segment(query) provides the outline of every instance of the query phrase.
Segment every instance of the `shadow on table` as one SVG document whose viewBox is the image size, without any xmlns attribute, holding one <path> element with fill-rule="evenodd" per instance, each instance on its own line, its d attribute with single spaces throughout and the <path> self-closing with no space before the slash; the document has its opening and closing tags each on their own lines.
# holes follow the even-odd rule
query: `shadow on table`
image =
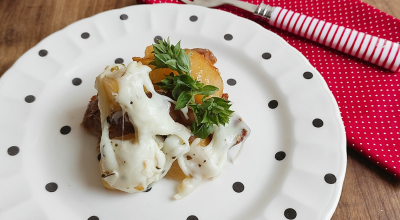
<svg viewBox="0 0 400 220">
<path fill-rule="evenodd" d="M 351 175 L 351 172 L 355 172 L 356 178 L 364 177 L 369 179 L 372 180 L 371 177 L 374 179 L 377 178 L 386 182 L 386 183 L 391 185 L 396 188 L 400 188 L 400 181 L 380 167 L 352 149 L 348 147 L 347 148 L 348 160 L 348 164 L 347 169 L 353 169 L 352 171 L 346 172 L 346 175 L 349 174 Z"/>
<path fill-rule="evenodd" d="M 348 157 L 346 175 L 340 200 L 337 208 L 331 220 L 355 219 L 392 220 L 399 219 L 400 213 L 399 207 L 400 193 L 400 181 L 390 174 L 352 149 L 348 147 L 347 150 Z"/>
</svg>

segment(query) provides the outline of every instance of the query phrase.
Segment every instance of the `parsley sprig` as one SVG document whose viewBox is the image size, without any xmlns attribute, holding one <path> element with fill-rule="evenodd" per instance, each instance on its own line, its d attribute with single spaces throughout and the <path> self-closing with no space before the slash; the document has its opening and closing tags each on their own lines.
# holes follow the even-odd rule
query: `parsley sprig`
<svg viewBox="0 0 400 220">
<path fill-rule="evenodd" d="M 206 85 L 192 78 L 190 75 L 186 74 L 178 75 L 171 74 L 165 77 L 160 83 L 156 83 L 160 88 L 168 91 L 172 91 L 172 96 L 177 102 L 175 109 L 178 110 L 183 108 L 187 106 L 191 103 L 195 103 L 194 96 L 197 95 L 204 95 L 205 98 L 213 94 L 220 89 L 216 87 L 211 85 Z"/>
<path fill-rule="evenodd" d="M 157 44 L 153 44 L 155 59 L 150 64 L 155 65 L 155 68 L 169 68 L 178 72 L 179 76 L 171 72 L 169 76 L 168 74 L 161 82 L 155 84 L 161 88 L 168 91 L 172 91 L 172 96 L 177 102 L 175 108 L 176 110 L 181 109 L 187 106 L 191 107 L 195 116 L 195 120 L 190 127 L 193 134 L 200 138 L 205 139 L 213 130 L 213 125 L 224 125 L 229 122 L 229 118 L 233 111 L 229 109 L 231 105 L 229 101 L 217 97 L 207 98 L 219 90 L 217 87 L 210 85 L 205 85 L 196 79 L 193 79 L 190 75 L 190 54 L 186 54 L 184 50 L 180 48 L 180 40 L 175 46 L 170 44 L 169 37 L 166 41 L 159 40 Z M 197 104 L 194 99 L 195 95 L 203 95 L 202 104 Z"/>
<path fill-rule="evenodd" d="M 153 62 L 149 63 L 155 66 L 156 69 L 161 68 L 169 68 L 176 71 L 181 75 L 187 73 L 185 74 L 189 74 L 191 65 L 190 64 L 190 55 L 185 53 L 185 50 L 180 49 L 180 41 L 175 45 L 171 45 L 168 37 L 167 41 L 163 41 L 159 40 L 157 44 L 153 44 L 153 48 L 155 57 Z"/>
<path fill-rule="evenodd" d="M 213 124 L 217 125 L 217 126 L 221 124 L 225 126 L 225 124 L 229 122 L 229 118 L 233 111 L 228 108 L 232 105 L 227 100 L 216 97 L 212 97 L 214 98 L 203 99 L 202 104 L 192 104 L 188 105 L 192 108 L 195 116 L 195 120 L 192 124 L 190 128 L 191 128 L 192 133 L 201 138 L 204 139 L 213 131 Z"/>
</svg>

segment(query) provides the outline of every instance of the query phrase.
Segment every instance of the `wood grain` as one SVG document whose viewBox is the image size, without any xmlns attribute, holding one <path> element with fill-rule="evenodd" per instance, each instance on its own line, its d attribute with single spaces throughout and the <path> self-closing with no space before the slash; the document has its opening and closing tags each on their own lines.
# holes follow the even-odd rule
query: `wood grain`
<svg viewBox="0 0 400 220">
<path fill-rule="evenodd" d="M 386 13 L 400 19 L 400 0 L 362 0 L 362 2 L 364 2 Z"/>
<path fill-rule="evenodd" d="M 74 22 L 104 11 L 123 7 L 136 4 L 136 0 L 109 0 L 95 1 L 73 0 L 60 0 L 54 1 L 50 0 L 0 0 L 0 76 L 4 74 L 21 55 L 34 46 L 46 37 Z"/>
<path fill-rule="evenodd" d="M 17 1 L 11 0 L 0 0 L 0 76 L 25 52 L 49 35 L 80 19 L 88 17 L 104 11 L 136 4 L 136 0 L 110 0 L 96 1 L 74 0 L 59 0 L 55 1 L 41 0 L 21 0 Z M 395 220 L 400 219 L 400 182 L 363 157 L 348 147 L 348 163 L 342 195 L 337 209 L 332 219 L 337 220 L 369 219 L 374 220 Z M 365 0 L 363 1 L 395 17 L 400 18 L 400 0 Z"/>
<path fill-rule="evenodd" d="M 400 182 L 377 166 L 350 148 L 347 148 L 348 160 L 345 180 L 341 198 L 337 209 L 331 220 L 351 220 L 355 219 L 388 220 L 396 220 L 400 219 Z"/>
<path fill-rule="evenodd" d="M 347 166 L 346 175 L 343 188 L 342 195 L 337 208 L 331 220 L 362 220 L 366 219 L 375 220 L 396 220 L 400 219 L 400 182 L 395 178 L 350 148 L 348 148 Z M 395 17 L 400 19 L 400 0 L 362 0 L 366 3 Z"/>
</svg>

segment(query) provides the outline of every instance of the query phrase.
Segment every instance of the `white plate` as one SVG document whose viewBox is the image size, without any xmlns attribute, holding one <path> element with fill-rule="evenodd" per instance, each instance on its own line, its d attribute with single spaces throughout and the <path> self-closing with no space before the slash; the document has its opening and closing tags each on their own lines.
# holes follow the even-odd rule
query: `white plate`
<svg viewBox="0 0 400 220">
<path fill-rule="evenodd" d="M 275 34 L 250 21 L 222 11 L 186 5 L 160 4 L 134 6 L 105 12 L 75 23 L 48 37 L 23 55 L 0 80 L 0 147 L 0 219 L 81 219 L 120 220 L 124 219 L 225 220 L 277 220 L 281 219 L 312 220 L 330 219 L 337 205 L 345 174 L 346 158 L 344 129 L 336 102 L 322 77 L 301 54 Z M 252 129 L 252 133 L 236 163 L 229 163 L 223 174 L 217 179 L 204 182 L 196 191 L 182 200 L 176 201 L 171 198 L 177 191 L 178 183 L 170 179 L 163 179 L 148 193 L 128 194 L 102 189 L 96 151 L 96 139 L 81 128 L 80 123 L 90 97 L 95 94 L 94 79 L 109 64 L 121 57 L 127 64 L 133 56 L 143 56 L 145 47 L 153 43 L 155 36 L 169 37 L 173 43 L 181 40 L 184 48 L 207 48 L 214 52 L 218 60 L 217 65 L 225 82 L 225 90 L 236 105 L 237 111 Z M 234 191 L 233 186 L 237 181 L 244 185 L 244 191 L 240 193 Z M 71 132 L 65 135 L 59 132 L 63 126 L 70 126 Z M 56 186 L 48 183 L 55 183 L 59 187 L 53 192 L 48 192 L 45 186 Z M 314 119 L 322 119 L 323 127 L 313 126 Z M 234 147 L 229 154 L 230 162 L 239 147 Z M 71 82 L 77 77 L 83 82 L 76 86 Z M 228 85 L 233 79 L 237 82 L 234 86 Z M 278 106 L 274 108 L 272 100 L 277 100 Z M 283 154 L 287 156 L 282 160 L 276 160 Z M 13 156 L 18 147 L 19 153 Z"/>
</svg>

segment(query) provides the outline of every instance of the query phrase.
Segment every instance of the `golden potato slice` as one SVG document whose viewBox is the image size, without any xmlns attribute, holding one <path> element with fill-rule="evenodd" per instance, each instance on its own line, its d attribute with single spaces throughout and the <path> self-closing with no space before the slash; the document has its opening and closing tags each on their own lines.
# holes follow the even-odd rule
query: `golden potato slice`
<svg viewBox="0 0 400 220">
<path fill-rule="evenodd" d="M 112 112 L 116 112 L 120 110 L 121 108 L 115 101 L 112 94 L 114 93 L 118 93 L 119 90 L 118 83 L 115 79 L 105 76 L 102 80 L 103 87 L 106 93 L 108 101 L 110 105 L 110 108 Z"/>
<path fill-rule="evenodd" d="M 140 184 L 133 188 L 137 189 L 135 190 L 143 191 L 144 189 L 143 185 L 140 183 Z"/>
<path fill-rule="evenodd" d="M 153 65 L 149 65 L 153 60 L 152 58 L 146 58 L 136 57 L 132 57 L 132 60 L 135 61 L 140 62 L 144 65 L 147 65 L 151 68 L 154 69 L 154 66 Z"/>
<path fill-rule="evenodd" d="M 223 92 L 223 81 L 218 70 L 208 58 L 194 50 L 187 49 L 185 53 L 191 53 L 190 57 L 191 63 L 191 77 L 195 78 L 206 85 L 212 85 L 217 87 L 220 89 L 212 95 L 212 97 L 221 97 Z M 154 84 L 159 82 L 172 72 L 176 75 L 179 73 L 168 68 L 154 69 L 154 66 L 148 65 L 153 69 L 150 73 L 150 78 L 153 83 Z M 135 57 L 131 58 L 135 61 L 139 61 L 143 64 L 147 65 L 154 59 L 153 46 L 147 46 L 145 52 L 145 57 L 143 58 Z M 201 103 L 203 96 L 198 94 L 195 98 L 196 103 Z M 155 85 L 155 89 L 159 89 L 159 87 Z"/>
<path fill-rule="evenodd" d="M 166 174 L 165 178 L 170 179 L 177 180 L 178 182 L 182 182 L 186 177 L 186 176 L 183 172 L 179 166 L 178 161 L 174 161 L 174 162 L 171 167 L 167 174 Z"/>
<path fill-rule="evenodd" d="M 144 58 L 147 58 L 154 59 L 153 46 L 151 45 L 149 46 L 147 46 L 145 50 L 145 54 Z"/>
<path fill-rule="evenodd" d="M 210 135 L 208 136 L 204 139 L 201 139 L 199 143 L 200 146 L 205 147 L 211 142 L 211 140 Z"/>
<path fill-rule="evenodd" d="M 186 50 L 191 53 L 190 57 L 191 63 L 191 75 L 194 79 L 195 78 L 206 85 L 212 85 L 218 87 L 219 89 L 217 92 L 212 95 L 212 97 L 221 97 L 223 92 L 223 81 L 217 68 L 204 56 L 195 51 L 191 50 Z M 202 100 L 203 96 L 198 94 L 195 98 L 196 103 L 202 103 Z"/>
<path fill-rule="evenodd" d="M 114 188 L 109 185 L 110 184 L 103 179 L 105 178 L 101 178 L 102 182 L 104 188 L 108 190 L 112 190 L 121 191 L 119 190 Z M 99 165 L 100 169 L 100 173 L 103 174 L 104 170 L 103 172 L 102 166 L 101 159 Z"/>
<path fill-rule="evenodd" d="M 151 65 L 148 64 L 154 60 L 153 46 L 151 45 L 149 46 L 147 46 L 145 50 L 145 55 L 142 59 L 142 57 L 132 57 L 132 60 L 135 61 L 140 62 L 144 65 L 148 65 L 150 68 L 154 69 L 155 66 Z"/>
<path fill-rule="evenodd" d="M 168 68 L 163 68 L 159 69 L 156 69 L 151 71 L 150 74 L 150 78 L 152 82 L 154 85 L 155 90 L 157 90 L 160 88 L 154 83 L 158 83 L 162 81 L 161 80 L 165 78 L 165 75 L 169 75 L 172 71 L 175 75 L 179 75 L 178 74 L 177 72 L 172 70 Z"/>
</svg>

